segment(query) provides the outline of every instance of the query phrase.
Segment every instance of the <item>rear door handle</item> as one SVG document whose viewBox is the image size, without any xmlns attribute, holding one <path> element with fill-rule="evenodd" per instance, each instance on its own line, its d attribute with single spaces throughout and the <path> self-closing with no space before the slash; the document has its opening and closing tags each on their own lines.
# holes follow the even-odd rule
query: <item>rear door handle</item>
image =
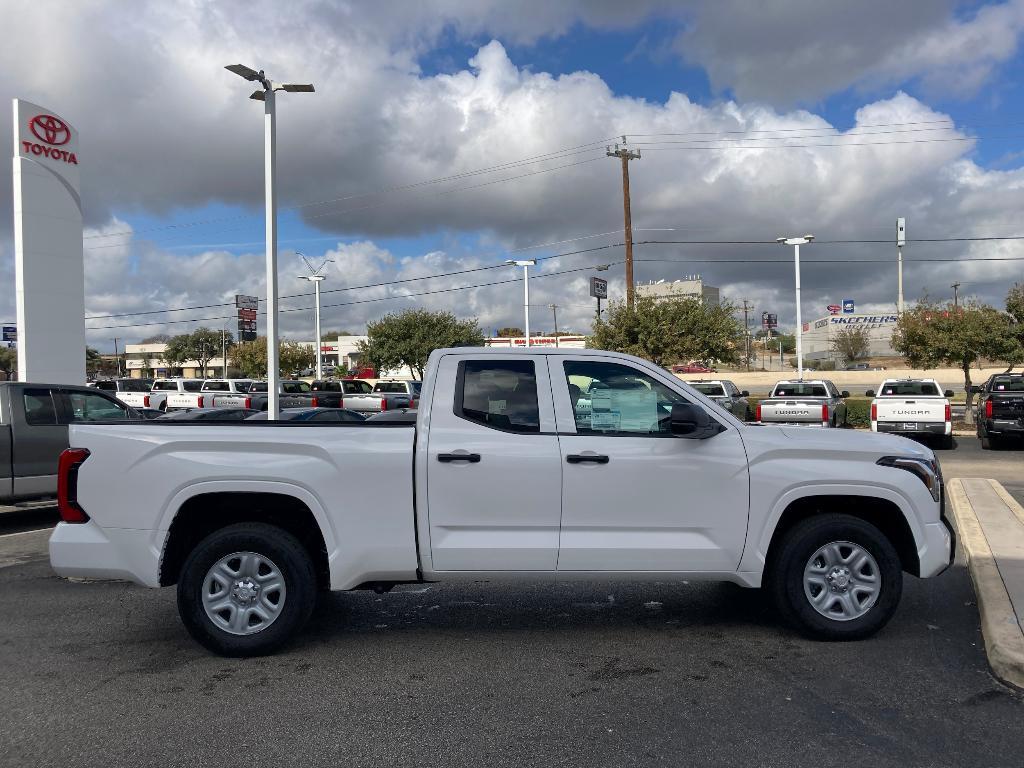
<svg viewBox="0 0 1024 768">
<path fill-rule="evenodd" d="M 571 464 L 589 463 L 604 464 L 609 463 L 609 457 L 606 455 L 592 454 L 572 454 L 566 456 L 566 461 Z"/>
<path fill-rule="evenodd" d="M 481 459 L 480 454 L 463 452 L 457 452 L 453 453 L 444 453 L 438 454 L 438 461 L 445 463 L 458 462 L 462 461 L 470 463 L 479 463 Z"/>
</svg>

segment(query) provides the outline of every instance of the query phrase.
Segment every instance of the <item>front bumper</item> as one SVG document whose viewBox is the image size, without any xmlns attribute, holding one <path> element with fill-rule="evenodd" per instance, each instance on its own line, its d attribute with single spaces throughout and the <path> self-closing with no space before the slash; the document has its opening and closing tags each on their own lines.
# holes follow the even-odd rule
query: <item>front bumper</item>
<svg viewBox="0 0 1024 768">
<path fill-rule="evenodd" d="M 96 579 L 128 580 L 144 586 L 159 587 L 159 572 L 160 548 L 154 545 L 151 531 L 119 528 L 102 528 L 93 521 L 82 524 L 58 523 L 49 540 L 50 565 L 59 576 Z"/>
</svg>

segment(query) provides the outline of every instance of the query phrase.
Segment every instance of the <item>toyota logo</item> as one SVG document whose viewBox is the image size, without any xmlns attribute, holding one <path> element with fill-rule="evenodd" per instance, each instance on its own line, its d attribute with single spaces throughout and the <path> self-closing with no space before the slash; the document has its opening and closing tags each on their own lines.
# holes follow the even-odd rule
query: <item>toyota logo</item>
<svg viewBox="0 0 1024 768">
<path fill-rule="evenodd" d="M 29 128 L 36 138 L 51 145 L 59 146 L 67 143 L 71 139 L 70 128 L 60 119 L 51 115 L 42 114 L 32 118 L 29 123 Z"/>
</svg>

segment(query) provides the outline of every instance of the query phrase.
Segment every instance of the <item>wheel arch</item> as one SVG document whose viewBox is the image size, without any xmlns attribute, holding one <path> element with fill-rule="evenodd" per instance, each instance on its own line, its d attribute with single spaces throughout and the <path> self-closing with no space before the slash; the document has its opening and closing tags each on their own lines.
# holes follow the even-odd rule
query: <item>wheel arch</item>
<svg viewBox="0 0 1024 768">
<path fill-rule="evenodd" d="M 802 521 L 812 517 L 829 514 L 843 514 L 860 519 L 878 528 L 891 542 L 899 555 L 903 570 L 916 576 L 920 574 L 920 562 L 916 538 L 905 513 L 894 500 L 875 495 L 863 494 L 814 493 L 805 495 L 789 500 L 772 528 L 764 533 L 766 540 L 762 546 L 766 571 L 772 567 L 772 560 L 786 534 Z"/>
<path fill-rule="evenodd" d="M 330 585 L 330 553 L 334 551 L 334 538 L 326 522 L 326 516 L 315 500 L 293 490 L 270 489 L 248 490 L 219 488 L 203 490 L 199 487 L 178 501 L 166 527 L 159 565 L 159 582 L 161 586 L 170 586 L 177 582 L 181 566 L 196 544 L 210 533 L 236 523 L 249 522 L 262 522 L 279 527 L 296 536 L 310 555 L 316 571 L 318 586 L 325 588 Z"/>
</svg>

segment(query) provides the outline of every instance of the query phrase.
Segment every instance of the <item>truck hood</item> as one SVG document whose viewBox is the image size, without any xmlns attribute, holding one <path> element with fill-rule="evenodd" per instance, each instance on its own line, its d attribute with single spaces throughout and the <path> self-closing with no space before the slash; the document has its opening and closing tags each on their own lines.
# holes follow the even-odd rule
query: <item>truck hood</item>
<svg viewBox="0 0 1024 768">
<path fill-rule="evenodd" d="M 764 429 L 776 430 L 802 449 L 828 451 L 845 450 L 861 453 L 877 453 L 879 457 L 886 456 L 904 456 L 931 460 L 935 455 L 930 448 L 910 439 L 893 435 L 847 429 L 812 429 L 797 427 L 764 427 Z"/>
</svg>

